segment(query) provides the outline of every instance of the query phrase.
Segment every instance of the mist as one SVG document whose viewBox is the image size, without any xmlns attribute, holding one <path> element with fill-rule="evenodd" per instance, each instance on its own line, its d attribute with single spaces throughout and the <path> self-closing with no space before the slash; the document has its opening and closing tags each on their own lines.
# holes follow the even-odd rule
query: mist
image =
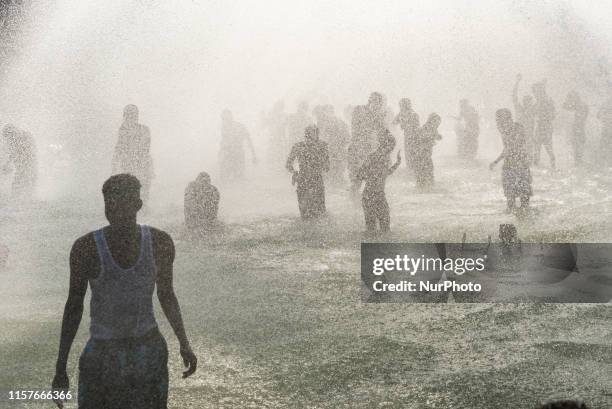
<svg viewBox="0 0 612 409">
<path fill-rule="evenodd" d="M 558 101 L 572 88 L 587 88 L 593 102 L 599 102 L 607 73 L 598 72 L 606 62 L 611 29 L 602 19 L 605 3 L 584 5 L 580 2 L 494 2 L 484 7 L 477 1 L 436 1 L 416 6 L 404 1 L 388 1 L 374 7 L 368 2 L 342 1 L 285 2 L 153 1 L 129 2 L 61 1 L 33 6 L 24 49 L 14 61 L 2 88 L 3 122 L 14 122 L 31 131 L 37 138 L 42 167 L 56 170 L 55 184 L 50 178 L 39 188 L 42 197 L 94 192 L 108 173 L 111 154 L 123 106 L 131 102 L 140 106 L 141 120 L 152 129 L 152 149 L 157 176 L 155 189 L 173 193 L 178 199 L 185 182 L 202 169 L 215 174 L 221 110 L 228 108 L 251 131 L 263 159 L 267 138 L 259 123 L 261 113 L 281 98 L 291 113 L 299 100 L 335 104 L 338 114 L 346 104 L 363 104 L 374 89 L 383 93 L 396 112 L 398 98 L 409 96 L 422 118 L 434 111 L 443 115 L 442 132 L 448 136 L 438 151 L 453 151 L 452 120 L 447 116 L 456 114 L 458 99 L 469 98 L 479 111 L 488 130 L 494 110 L 510 104 L 510 92 L 516 73 L 523 73 L 525 85 L 547 77 L 551 95 Z M 482 136 L 484 151 L 494 153 L 500 142 L 493 128 Z M 72 159 L 59 163 L 52 146 L 61 148 Z"/>
</svg>

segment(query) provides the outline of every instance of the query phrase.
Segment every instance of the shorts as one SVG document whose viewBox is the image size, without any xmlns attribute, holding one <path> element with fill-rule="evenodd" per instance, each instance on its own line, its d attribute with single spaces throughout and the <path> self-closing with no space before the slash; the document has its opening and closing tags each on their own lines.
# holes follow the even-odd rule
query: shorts
<svg viewBox="0 0 612 409">
<path fill-rule="evenodd" d="M 167 344 L 158 329 L 155 328 L 142 337 L 111 340 L 90 339 L 87 344 L 80 358 L 79 365 L 78 408 L 85 409 L 167 409 L 168 379 L 167 361 L 168 357 Z"/>
</svg>

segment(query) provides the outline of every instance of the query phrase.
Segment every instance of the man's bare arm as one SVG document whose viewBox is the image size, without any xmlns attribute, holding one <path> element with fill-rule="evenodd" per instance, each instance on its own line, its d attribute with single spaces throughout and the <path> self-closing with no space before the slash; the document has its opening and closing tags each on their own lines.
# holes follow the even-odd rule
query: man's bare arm
<svg viewBox="0 0 612 409">
<path fill-rule="evenodd" d="M 72 344 L 77 332 L 82 318 L 84 299 L 87 288 L 87 280 L 88 274 L 93 274 L 94 265 L 92 261 L 96 259 L 95 245 L 92 236 L 88 235 L 77 240 L 73 245 L 70 256 L 70 278 L 68 299 L 65 305 L 62 323 L 59 350 L 56 365 L 56 372 L 52 384 L 52 388 L 58 390 L 65 390 L 69 389 L 69 380 L 66 369 L 69 354 Z M 63 402 L 60 400 L 53 400 L 59 408 L 63 408 Z"/>
<path fill-rule="evenodd" d="M 74 339 L 78 330 L 82 317 L 85 296 L 87 289 L 87 280 L 86 276 L 87 260 L 83 260 L 87 255 L 88 240 L 92 240 L 91 237 L 85 236 L 76 241 L 72 248 L 70 256 L 70 278 L 68 299 L 65 305 L 62 324 L 59 350 L 56 368 L 56 373 L 65 373 L 67 364 L 68 356 Z"/>
<path fill-rule="evenodd" d="M 191 375 L 196 371 L 197 365 L 197 359 L 191 349 L 186 333 L 178 301 L 173 288 L 173 263 L 175 255 L 174 243 L 168 234 L 159 230 L 153 230 L 153 241 L 155 245 L 155 254 L 157 270 L 157 294 L 163 311 L 179 341 L 180 347 L 180 352 L 187 370 L 183 372 L 183 377 L 187 377 Z"/>
</svg>

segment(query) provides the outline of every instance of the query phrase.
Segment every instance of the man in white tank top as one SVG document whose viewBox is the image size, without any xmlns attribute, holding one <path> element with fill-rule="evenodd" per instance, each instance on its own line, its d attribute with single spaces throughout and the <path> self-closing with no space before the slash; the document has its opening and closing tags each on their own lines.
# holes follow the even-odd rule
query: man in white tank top
<svg viewBox="0 0 612 409">
<path fill-rule="evenodd" d="M 66 369 L 69 352 L 81 320 L 88 282 L 92 292 L 90 312 L 91 316 L 90 338 L 79 360 L 78 404 L 80 409 L 104 408 L 163 409 L 167 407 L 168 382 L 167 359 L 168 353 L 165 341 L 160 333 L 153 313 L 152 300 L 155 286 L 162 309 L 180 342 L 180 353 L 187 368 L 182 377 L 192 376 L 197 366 L 197 359 L 192 351 L 186 335 L 179 306 L 172 283 L 175 250 L 171 237 L 161 230 L 137 224 L 137 213 L 141 208 L 140 183 L 136 177 L 128 174 L 110 176 L 102 188 L 105 202 L 105 213 L 110 225 L 75 240 L 70 256 L 70 285 L 68 299 L 64 311 L 56 373 L 52 383 L 53 389 L 69 389 L 69 381 Z M 58 407 L 62 408 L 62 401 L 56 401 Z"/>
</svg>

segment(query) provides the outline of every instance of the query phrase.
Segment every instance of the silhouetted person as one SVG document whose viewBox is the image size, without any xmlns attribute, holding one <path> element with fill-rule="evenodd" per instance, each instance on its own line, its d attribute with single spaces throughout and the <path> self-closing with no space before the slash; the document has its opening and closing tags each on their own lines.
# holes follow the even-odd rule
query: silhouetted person
<svg viewBox="0 0 612 409">
<path fill-rule="evenodd" d="M 154 176 L 153 162 L 150 151 L 151 142 L 150 131 L 148 127 L 139 123 L 139 111 L 136 105 L 130 104 L 124 108 L 123 117 L 123 121 L 119 129 L 117 142 L 115 147 L 112 165 L 112 174 L 128 173 L 137 177 L 142 186 L 142 191 L 141 196 L 145 206 L 147 205 L 151 183 Z"/>
<path fill-rule="evenodd" d="M 109 177 L 102 189 L 108 226 L 85 235 L 75 241 L 70 254 L 70 288 L 64 311 L 56 372 L 52 385 L 53 389 L 69 389 L 69 381 L 66 369 L 69 352 L 81 321 L 88 284 L 91 289 L 90 313 L 91 317 L 90 338 L 79 360 L 78 404 L 81 409 L 131 408 L 136 409 L 166 408 L 168 388 L 167 351 L 166 343 L 159 330 L 153 311 L 153 293 L 156 287 L 159 302 L 179 341 L 180 353 L 187 368 L 182 377 L 188 377 L 196 371 L 197 361 L 186 335 L 178 302 L 173 287 L 173 264 L 175 253 L 173 241 L 167 233 L 151 227 L 137 224 L 137 212 L 141 209 L 140 184 L 137 178 L 126 173 Z"/>
<path fill-rule="evenodd" d="M 603 160 L 607 162 L 608 165 L 612 165 L 612 94 L 604 103 L 598 112 L 597 117 L 601 124 L 601 134 L 599 147 L 599 151 Z"/>
<path fill-rule="evenodd" d="M 194 181 L 190 182 L 187 187 L 184 194 L 184 209 L 185 223 L 188 230 L 195 234 L 201 235 L 211 231 L 216 227 L 220 195 L 218 190 L 215 186 L 211 184 L 211 179 L 208 173 L 202 171 Z"/>
<path fill-rule="evenodd" d="M 480 119 L 479 115 L 475 108 L 471 105 L 467 99 L 462 99 L 460 102 L 459 116 L 456 118 L 458 122 L 456 129 L 458 156 L 463 159 L 473 160 L 477 154 L 480 129 L 479 125 Z"/>
<path fill-rule="evenodd" d="M 523 96 L 522 103 L 519 102 L 518 91 L 519 85 L 522 78 L 521 74 L 518 73 L 512 96 L 516 120 L 522 125 L 525 133 L 528 157 L 530 163 L 533 163 L 535 154 L 535 138 L 534 134 L 535 128 L 535 117 L 536 113 L 535 108 L 535 104 L 531 95 L 527 95 Z"/>
<path fill-rule="evenodd" d="M 554 103 L 552 99 L 547 95 L 544 81 L 532 85 L 532 90 L 535 97 L 535 119 L 536 117 L 535 138 L 534 165 L 538 165 L 540 161 L 540 154 L 541 148 L 543 145 L 549 157 L 551 168 L 556 169 L 555 157 L 553 149 L 553 124 L 556 114 Z"/>
<path fill-rule="evenodd" d="M 263 120 L 263 125 L 268 131 L 270 139 L 269 138 L 268 153 L 268 162 L 273 170 L 278 170 L 283 168 L 283 160 L 287 152 L 290 148 L 291 144 L 287 137 L 287 125 L 288 117 L 284 110 L 284 102 L 279 99 L 274 105 L 271 111 L 265 114 Z"/>
<path fill-rule="evenodd" d="M 222 121 L 221 130 L 221 139 L 219 156 L 220 176 L 222 181 L 227 182 L 239 181 L 245 179 L 245 157 L 244 144 L 248 144 L 252 157 L 253 163 L 256 163 L 256 154 L 249 134 L 246 128 L 241 123 L 234 121 L 232 112 L 229 110 L 224 110 L 221 117 Z"/>
<path fill-rule="evenodd" d="M 574 112 L 574 118 L 571 133 L 571 142 L 575 165 L 579 166 L 583 163 L 584 147 L 586 140 L 586 130 L 585 132 L 586 123 L 589 113 L 589 107 L 582 100 L 578 93 L 572 90 L 568 95 L 566 100 L 563 105 L 564 109 Z"/>
<path fill-rule="evenodd" d="M 420 122 L 419 115 L 412 109 L 411 100 L 407 98 L 402 98 L 399 102 L 400 111 L 393 121 L 393 124 L 399 125 L 403 132 L 404 136 L 404 151 L 406 162 L 406 166 L 411 173 L 414 169 L 416 146 L 416 141 L 420 127 Z"/>
<path fill-rule="evenodd" d="M 578 401 L 572 400 L 563 400 L 561 401 L 549 402 L 538 407 L 537 409 L 589 409 L 589 407 L 584 403 Z"/>
<path fill-rule="evenodd" d="M 350 137 L 346 123 L 336 116 L 332 105 L 325 105 L 320 107 L 316 115 L 319 132 L 319 138 L 328 144 L 330 163 L 330 169 L 327 175 L 330 182 L 334 185 L 338 186 L 343 184 L 345 180 L 344 176 L 346 169 L 347 151 L 347 147 Z"/>
<path fill-rule="evenodd" d="M 313 120 L 309 113 L 309 104 L 305 101 L 301 101 L 298 105 L 296 112 L 290 115 L 287 120 L 287 129 L 288 143 L 290 147 L 299 142 L 302 141 L 304 133 L 304 129 L 308 126 L 313 124 Z"/>
<path fill-rule="evenodd" d="M 297 193 L 298 205 L 302 219 L 310 219 L 322 216 L 326 213 L 325 202 L 325 191 L 323 173 L 328 171 L 330 166 L 327 143 L 319 140 L 319 129 L 314 125 L 310 125 L 305 130 L 304 134 L 305 140 L 294 145 L 290 153 L 286 163 L 286 167 L 292 174 L 292 183 L 297 185 Z M 294 163 L 297 158 L 299 171 L 294 170 Z"/>
<path fill-rule="evenodd" d="M 530 195 L 532 195 L 531 178 L 524 131 L 521 125 L 512 120 L 512 115 L 509 109 L 503 108 L 496 111 L 496 121 L 497 127 L 502 137 L 503 150 L 499 157 L 489 166 L 492 170 L 496 164 L 503 159 L 504 161 L 502 169 L 502 182 L 504 194 L 507 200 L 507 211 L 512 213 L 516 208 L 516 198 L 520 198 L 521 210 L 524 211 L 528 208 Z"/>
<path fill-rule="evenodd" d="M 390 215 L 388 203 L 385 194 L 385 190 L 386 178 L 398 168 L 401 162 L 400 152 L 398 152 L 396 163 L 390 166 L 390 160 L 389 156 L 395 147 L 396 143 L 394 138 L 389 131 L 385 129 L 379 136 L 379 144 L 376 150 L 369 155 L 356 174 L 356 179 L 360 182 L 365 180 L 365 186 L 362 193 L 362 203 L 367 233 L 375 233 L 377 230 L 377 223 L 381 232 L 387 232 L 390 228 Z"/>
<path fill-rule="evenodd" d="M 12 191 L 12 196 L 16 198 L 25 199 L 31 199 L 34 193 L 38 176 L 36 148 L 34 139 L 29 133 L 19 129 L 12 125 L 6 125 L 2 130 L 3 139 L 8 155 L 8 161 L 2 165 L 3 173 L 9 173 L 13 170 Z"/>
<path fill-rule="evenodd" d="M 357 193 L 360 182 L 355 179 L 356 173 L 368 156 L 377 147 L 377 136 L 387 128 L 385 123 L 387 118 L 386 102 L 384 96 L 377 92 L 372 92 L 369 98 L 367 105 L 356 106 L 353 112 L 351 126 L 351 142 L 348 148 L 348 167 L 350 176 L 352 183 L 352 189 L 353 195 Z"/>
<path fill-rule="evenodd" d="M 414 168 L 416 179 L 416 186 L 421 191 L 425 191 L 431 189 L 434 183 L 434 166 L 432 157 L 433 153 L 433 147 L 437 141 L 443 138 L 438 132 L 438 128 L 441 122 L 440 116 L 436 113 L 432 113 L 427 120 L 419 130 L 415 142 L 415 155 Z"/>
</svg>

